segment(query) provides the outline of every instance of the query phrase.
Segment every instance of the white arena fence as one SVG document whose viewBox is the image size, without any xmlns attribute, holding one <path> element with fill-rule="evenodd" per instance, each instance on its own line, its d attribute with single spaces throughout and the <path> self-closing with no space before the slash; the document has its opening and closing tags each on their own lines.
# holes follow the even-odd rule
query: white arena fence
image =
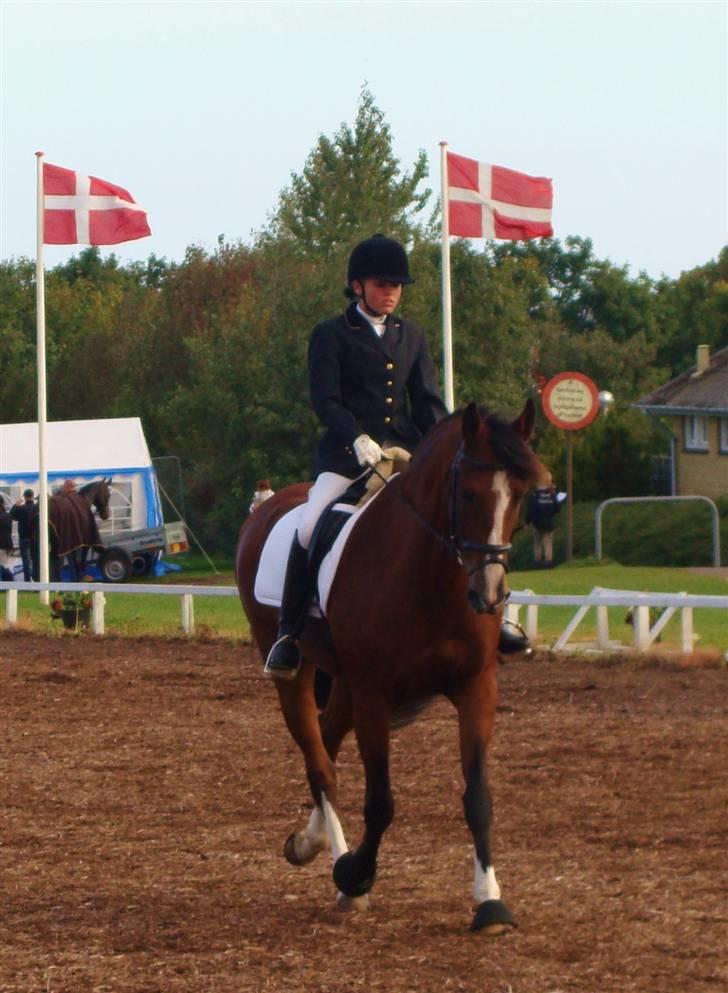
<svg viewBox="0 0 728 993">
<path fill-rule="evenodd" d="M 576 611 L 550 650 L 558 653 L 578 647 L 571 640 L 580 623 L 592 608 L 596 610 L 597 630 L 596 648 L 600 651 L 613 651 L 622 647 L 621 643 L 610 639 L 607 607 L 621 607 L 632 611 L 633 648 L 642 653 L 655 641 L 674 614 L 679 611 L 681 620 L 681 648 L 685 653 L 693 650 L 696 638 L 693 628 L 693 611 L 698 608 L 723 610 L 726 621 L 726 647 L 728 647 L 728 596 L 675 593 L 648 593 L 595 587 L 588 595 L 555 595 L 537 594 L 530 590 L 513 591 L 505 610 L 507 619 L 519 622 L 521 610 L 525 608 L 525 630 L 532 644 L 538 644 L 538 607 L 577 607 Z M 91 629 L 95 635 L 104 635 L 106 596 L 117 593 L 162 596 L 175 596 L 180 599 L 181 627 L 186 634 L 195 634 L 194 597 L 238 597 L 237 588 L 230 586 L 203 586 L 90 583 L 50 583 L 0 582 L 0 593 L 5 592 L 5 621 L 10 628 L 18 623 L 18 592 L 76 592 L 82 590 L 93 594 Z M 655 622 L 651 624 L 650 609 L 662 611 Z"/>
<path fill-rule="evenodd" d="M 505 617 L 518 622 L 521 608 L 526 607 L 525 630 L 532 643 L 538 644 L 538 607 L 574 606 L 578 608 L 552 647 L 553 652 L 566 651 L 578 626 L 592 607 L 596 610 L 597 632 L 596 649 L 602 651 L 614 651 L 622 647 L 621 642 L 610 640 L 608 607 L 622 607 L 632 612 L 633 646 L 636 651 L 643 652 L 653 644 L 674 614 L 679 610 L 681 622 L 681 648 L 683 652 L 693 652 L 696 636 L 693 629 L 693 612 L 697 607 L 723 610 L 726 626 L 724 647 L 728 647 L 728 596 L 688 594 L 683 592 L 671 594 L 610 589 L 596 587 L 587 595 L 550 595 L 534 594 L 531 590 L 513 592 L 505 609 Z M 650 609 L 661 610 L 660 616 L 651 625 Z"/>
</svg>

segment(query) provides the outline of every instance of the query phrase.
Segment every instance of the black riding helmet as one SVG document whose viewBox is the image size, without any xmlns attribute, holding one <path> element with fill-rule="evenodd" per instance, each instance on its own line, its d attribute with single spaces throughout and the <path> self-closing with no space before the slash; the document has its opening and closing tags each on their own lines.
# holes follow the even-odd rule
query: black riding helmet
<svg viewBox="0 0 728 993">
<path fill-rule="evenodd" d="M 410 284 L 415 281 L 410 277 L 407 255 L 402 245 L 398 242 L 381 234 L 376 235 L 357 244 L 350 255 L 347 274 L 347 281 L 350 287 L 353 280 L 380 279 L 399 284 Z"/>
</svg>

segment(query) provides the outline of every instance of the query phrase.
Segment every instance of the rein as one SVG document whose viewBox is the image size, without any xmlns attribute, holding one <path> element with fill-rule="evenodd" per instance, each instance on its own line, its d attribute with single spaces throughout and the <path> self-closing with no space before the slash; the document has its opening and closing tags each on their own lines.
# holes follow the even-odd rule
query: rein
<svg viewBox="0 0 728 993">
<path fill-rule="evenodd" d="M 467 573 L 471 575 L 483 566 L 490 564 L 500 564 L 507 573 L 508 567 L 504 556 L 512 547 L 511 543 L 500 544 L 475 542 L 465 539 L 461 533 L 461 513 L 459 500 L 461 465 L 465 463 L 479 470 L 495 472 L 506 469 L 504 464 L 481 461 L 465 454 L 464 445 L 461 444 L 450 466 L 449 473 L 448 500 L 448 534 L 444 535 L 423 517 L 409 498 L 398 487 L 397 495 L 413 515 L 422 528 L 439 542 L 444 551 L 453 556 L 461 566 L 464 566 L 463 555 L 468 552 L 475 552 L 481 555 L 483 559 Z M 386 480 L 373 465 L 372 472 L 376 473 L 387 487 L 392 480 Z"/>
</svg>

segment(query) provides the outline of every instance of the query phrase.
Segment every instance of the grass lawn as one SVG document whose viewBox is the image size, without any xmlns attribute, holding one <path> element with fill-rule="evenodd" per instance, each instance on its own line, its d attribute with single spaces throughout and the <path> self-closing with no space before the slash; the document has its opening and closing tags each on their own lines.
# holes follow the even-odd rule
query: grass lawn
<svg viewBox="0 0 728 993">
<path fill-rule="evenodd" d="M 626 566 L 594 563 L 587 560 L 547 571 L 514 571 L 509 576 L 513 590 L 529 590 L 545 594 L 587 594 L 595 587 L 657 592 L 681 592 L 728 596 L 728 579 L 715 576 L 703 576 L 687 569 Z M 178 597 L 108 593 L 105 614 L 107 632 L 133 636 L 148 634 L 176 636 L 181 634 L 181 601 Z M 197 596 L 194 601 L 196 635 L 239 639 L 249 637 L 249 626 L 237 598 Z M 149 585 L 202 583 L 209 585 L 234 587 L 232 563 L 218 563 L 219 573 L 214 573 L 203 559 L 190 556 L 185 562 L 183 571 L 148 581 Z M 728 611 L 705 609 L 694 611 L 693 626 L 698 638 L 696 648 L 728 650 Z M 39 604 L 37 593 L 19 594 L 18 625 L 39 632 L 60 635 L 63 630 L 60 621 L 50 619 L 49 608 Z M 576 607 L 543 608 L 539 609 L 539 644 L 551 645 L 576 611 Z M 610 608 L 610 637 L 631 644 L 631 630 L 625 622 L 625 608 Z M 592 609 L 574 634 L 574 642 L 595 639 L 597 614 Z M 677 613 L 663 633 L 661 645 L 680 647 L 680 621 Z M 0 624 L 4 627 L 4 596 L 0 595 Z M 522 608 L 521 618 L 525 620 L 525 612 Z"/>
<path fill-rule="evenodd" d="M 590 559 L 544 571 L 515 571 L 510 574 L 511 589 L 544 594 L 585 595 L 596 587 L 645 592 L 680 593 L 728 596 L 728 577 L 706 576 L 681 568 L 627 566 L 610 563 L 597 564 Z M 695 648 L 728 649 L 728 611 L 712 608 L 694 610 L 693 627 L 697 637 Z M 539 607 L 539 643 L 552 644 L 563 630 L 578 608 L 572 607 Z M 610 638 L 630 645 L 632 638 L 631 629 L 625 621 L 626 609 L 621 606 L 608 609 Z M 596 635 L 596 610 L 591 609 L 573 634 L 572 642 L 595 640 Z M 677 611 L 662 633 L 661 646 L 678 648 L 680 644 L 680 615 Z M 525 620 L 525 608 L 521 608 L 521 621 Z"/>
</svg>

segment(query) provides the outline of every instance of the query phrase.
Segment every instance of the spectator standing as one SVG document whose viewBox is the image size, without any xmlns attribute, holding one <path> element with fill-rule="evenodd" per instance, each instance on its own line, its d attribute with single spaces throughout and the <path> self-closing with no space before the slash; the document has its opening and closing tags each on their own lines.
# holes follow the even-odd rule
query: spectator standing
<svg viewBox="0 0 728 993">
<path fill-rule="evenodd" d="M 269 479 L 261 479 L 256 482 L 256 488 L 254 492 L 253 498 L 248 511 L 251 513 L 261 505 L 261 504 L 274 495 Z"/>
<path fill-rule="evenodd" d="M 38 507 L 34 499 L 33 489 L 26 489 L 23 494 L 23 499 L 18 501 L 11 509 L 10 514 L 18 525 L 19 546 L 25 582 L 38 581 L 39 562 L 38 545 L 38 529 L 37 525 Z"/>
<path fill-rule="evenodd" d="M 538 488 L 529 495 L 525 522 L 533 527 L 534 539 L 534 563 L 536 568 L 553 569 L 553 534 L 555 527 L 555 518 L 561 509 L 554 486 L 550 484 Z"/>
<path fill-rule="evenodd" d="M 0 495 L 0 580 L 5 581 L 12 581 L 13 577 L 9 567 L 13 549 L 12 530 L 13 519 L 10 513 L 7 509 L 4 498 Z"/>
</svg>

